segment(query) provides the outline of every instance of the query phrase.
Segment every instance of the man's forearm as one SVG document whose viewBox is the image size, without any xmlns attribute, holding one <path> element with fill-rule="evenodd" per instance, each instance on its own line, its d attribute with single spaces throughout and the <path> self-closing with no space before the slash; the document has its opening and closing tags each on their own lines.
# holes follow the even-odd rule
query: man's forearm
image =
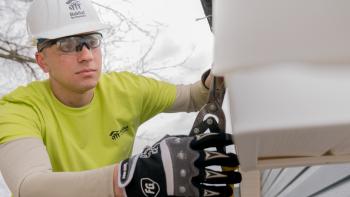
<svg viewBox="0 0 350 197">
<path fill-rule="evenodd" d="M 114 169 L 113 181 L 114 191 L 115 197 L 124 197 L 123 191 L 118 185 L 118 165 L 116 165 Z"/>
<path fill-rule="evenodd" d="M 190 112 L 197 111 L 207 102 L 208 96 L 208 89 L 205 88 L 201 81 L 197 81 L 196 83 L 187 85 L 177 85 L 176 92 L 176 97 L 175 101 L 173 105 L 170 109 L 166 110 L 166 112 Z"/>
<path fill-rule="evenodd" d="M 23 138 L 0 145 L 0 168 L 4 178 L 10 189 L 15 197 L 63 197 L 75 197 L 79 196 L 90 197 L 114 197 L 115 194 L 114 189 L 113 178 L 114 170 L 116 165 L 113 165 L 93 170 L 78 172 L 52 172 L 50 162 L 45 148 L 40 139 L 34 138 Z"/>
<path fill-rule="evenodd" d="M 187 85 L 177 85 L 176 92 L 176 98 L 174 103 L 172 107 L 166 110 L 166 112 L 192 112 L 200 110 L 202 106 L 206 104 L 208 100 L 209 93 L 209 89 L 214 78 L 215 77 L 211 74 L 211 70 L 207 70 L 202 76 L 200 80 L 195 83 Z M 217 77 L 217 81 L 216 87 L 219 88 L 223 88 L 224 86 L 224 78 L 222 77 Z"/>
</svg>

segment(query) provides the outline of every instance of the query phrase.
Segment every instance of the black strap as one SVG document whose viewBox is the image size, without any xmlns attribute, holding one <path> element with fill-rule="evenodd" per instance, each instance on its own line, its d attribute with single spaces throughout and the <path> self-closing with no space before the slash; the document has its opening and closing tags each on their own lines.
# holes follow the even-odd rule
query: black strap
<svg viewBox="0 0 350 197">
<path fill-rule="evenodd" d="M 210 28 L 212 28 L 212 0 L 201 0 L 202 5 L 204 12 L 209 24 Z"/>
</svg>

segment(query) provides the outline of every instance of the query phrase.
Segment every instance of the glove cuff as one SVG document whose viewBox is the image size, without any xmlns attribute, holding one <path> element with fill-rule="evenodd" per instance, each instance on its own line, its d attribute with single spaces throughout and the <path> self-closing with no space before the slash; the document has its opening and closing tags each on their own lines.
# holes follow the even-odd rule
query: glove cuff
<svg viewBox="0 0 350 197">
<path fill-rule="evenodd" d="M 128 185 L 131 181 L 135 171 L 136 165 L 138 158 L 139 155 L 136 155 L 132 157 L 122 161 L 119 165 L 118 182 L 119 187 L 121 187 L 123 188 Z"/>
<path fill-rule="evenodd" d="M 134 156 L 125 160 L 121 161 L 118 167 L 118 179 L 117 177 L 118 182 L 119 183 L 117 183 L 120 188 L 122 188 L 124 196 L 126 197 L 129 196 L 126 191 L 126 187 L 131 181 L 134 175 L 135 170 L 137 161 L 139 156 L 137 155 Z"/>
<path fill-rule="evenodd" d="M 151 147 L 148 147 L 144 149 L 143 153 L 134 156 L 128 159 L 121 161 L 119 165 L 118 182 L 119 187 L 123 190 L 124 196 L 129 197 L 139 196 L 152 197 L 157 197 L 166 196 L 166 184 L 164 178 L 165 177 L 163 167 L 160 156 L 160 154 L 152 154 L 152 152 L 159 152 L 159 145 Z M 155 157 L 160 157 L 156 159 Z"/>
</svg>

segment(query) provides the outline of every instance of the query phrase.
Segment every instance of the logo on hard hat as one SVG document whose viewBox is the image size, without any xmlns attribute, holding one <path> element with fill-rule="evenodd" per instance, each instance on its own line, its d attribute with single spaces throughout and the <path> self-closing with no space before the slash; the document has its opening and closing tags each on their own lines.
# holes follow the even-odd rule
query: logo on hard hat
<svg viewBox="0 0 350 197">
<path fill-rule="evenodd" d="M 82 10 L 81 4 L 79 0 L 69 0 L 65 3 L 67 4 L 70 11 L 70 15 L 72 19 L 81 17 L 85 17 L 86 15 L 84 10 Z"/>
</svg>

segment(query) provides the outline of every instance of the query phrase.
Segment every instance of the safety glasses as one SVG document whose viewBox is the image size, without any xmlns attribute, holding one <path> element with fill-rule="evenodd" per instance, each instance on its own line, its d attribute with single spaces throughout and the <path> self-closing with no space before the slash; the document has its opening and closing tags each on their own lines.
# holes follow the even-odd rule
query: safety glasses
<svg viewBox="0 0 350 197">
<path fill-rule="evenodd" d="M 56 39 L 49 40 L 45 40 L 41 42 L 37 45 L 38 51 L 41 52 L 46 48 L 56 44 L 59 50 L 66 53 L 77 52 L 81 51 L 85 45 L 88 49 L 93 49 L 99 47 L 101 43 L 102 39 L 102 34 L 98 33 L 90 33 L 92 34 L 88 34 L 69 36 L 65 37 Z"/>
</svg>

